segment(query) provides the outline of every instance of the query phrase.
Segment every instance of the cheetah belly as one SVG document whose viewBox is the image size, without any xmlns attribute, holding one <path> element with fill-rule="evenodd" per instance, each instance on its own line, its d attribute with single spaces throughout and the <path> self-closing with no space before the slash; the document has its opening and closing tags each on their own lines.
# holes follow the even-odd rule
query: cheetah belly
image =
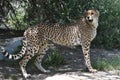
<svg viewBox="0 0 120 80">
<path fill-rule="evenodd" d="M 60 39 L 47 39 L 50 40 L 52 43 L 65 46 L 69 47 L 73 47 L 79 45 L 81 45 L 81 41 L 80 38 L 70 39 L 64 39 L 58 38 Z"/>
</svg>

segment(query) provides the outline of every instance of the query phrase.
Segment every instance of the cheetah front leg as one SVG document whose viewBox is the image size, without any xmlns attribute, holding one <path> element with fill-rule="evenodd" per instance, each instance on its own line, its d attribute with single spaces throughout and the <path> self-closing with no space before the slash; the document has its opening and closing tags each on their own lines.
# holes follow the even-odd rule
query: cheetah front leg
<svg viewBox="0 0 120 80">
<path fill-rule="evenodd" d="M 43 60 L 45 53 L 46 55 L 46 52 L 49 48 L 54 49 L 55 49 L 54 45 L 52 44 L 48 44 L 46 45 L 41 48 L 40 47 L 39 55 L 36 57 L 35 64 L 38 69 L 43 72 L 46 73 L 50 72 L 50 71 L 43 68 L 41 62 L 42 64 L 42 58 Z"/>
<path fill-rule="evenodd" d="M 40 54 L 42 55 L 37 56 L 35 62 L 36 67 L 41 71 L 45 73 L 51 72 L 50 71 L 45 69 L 42 65 L 41 62 L 42 64 L 42 60 L 44 56 L 44 54 Z"/>
<path fill-rule="evenodd" d="M 88 43 L 83 45 L 82 44 L 83 55 L 84 53 L 85 64 L 90 72 L 96 72 L 98 70 L 94 69 L 93 68 L 91 65 L 90 56 L 90 51 L 89 53 L 90 49 L 90 44 Z"/>
</svg>

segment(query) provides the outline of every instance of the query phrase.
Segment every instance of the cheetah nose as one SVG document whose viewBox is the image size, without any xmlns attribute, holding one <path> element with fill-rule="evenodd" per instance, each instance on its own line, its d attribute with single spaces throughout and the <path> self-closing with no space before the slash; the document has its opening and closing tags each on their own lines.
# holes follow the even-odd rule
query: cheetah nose
<svg viewBox="0 0 120 80">
<path fill-rule="evenodd" d="M 93 20 L 91 16 L 88 16 L 87 19 L 89 22 L 92 22 Z"/>
</svg>

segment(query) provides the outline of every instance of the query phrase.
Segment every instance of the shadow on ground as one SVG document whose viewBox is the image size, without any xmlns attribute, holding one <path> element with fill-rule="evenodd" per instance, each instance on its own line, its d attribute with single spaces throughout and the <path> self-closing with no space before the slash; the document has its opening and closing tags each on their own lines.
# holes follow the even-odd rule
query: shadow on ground
<svg viewBox="0 0 120 80">
<path fill-rule="evenodd" d="M 58 51 L 59 52 L 65 57 L 65 61 L 67 62 L 66 64 L 61 66 L 58 68 L 51 69 L 51 72 L 47 74 L 45 74 L 40 71 L 34 67 L 34 68 L 28 66 L 28 73 L 31 73 L 32 74 L 31 79 L 28 80 L 61 80 L 59 79 L 61 76 L 62 80 L 84 80 L 88 79 L 93 80 L 99 79 L 98 80 L 106 78 L 105 80 L 110 80 L 108 79 L 116 80 L 120 80 L 120 77 L 116 76 L 118 75 L 113 75 L 115 76 L 111 78 L 112 74 L 111 74 L 107 72 L 99 72 L 95 74 L 87 72 L 82 72 L 82 70 L 84 70 L 86 68 L 84 64 L 83 54 L 82 53 L 81 48 L 74 49 L 63 47 L 57 47 Z M 0 60 L 0 80 L 4 80 L 4 79 L 8 80 L 12 79 L 10 80 L 23 80 L 23 78 L 21 74 L 21 72 L 18 65 L 18 61 L 6 61 L 2 60 L 1 62 Z M 110 55 L 116 55 L 120 54 L 120 51 L 116 50 L 106 51 L 108 50 L 98 49 L 91 49 L 91 61 L 93 61 L 97 59 L 98 57 L 105 58 L 110 57 Z M 99 75 L 100 74 L 102 75 Z M 107 75 L 109 76 L 106 76 Z"/>
</svg>

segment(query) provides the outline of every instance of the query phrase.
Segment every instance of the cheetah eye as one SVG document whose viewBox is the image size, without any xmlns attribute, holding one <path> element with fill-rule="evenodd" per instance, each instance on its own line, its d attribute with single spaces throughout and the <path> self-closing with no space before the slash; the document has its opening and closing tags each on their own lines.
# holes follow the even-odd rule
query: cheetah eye
<svg viewBox="0 0 120 80">
<path fill-rule="evenodd" d="M 92 16 L 94 13 L 91 13 Z"/>
</svg>

